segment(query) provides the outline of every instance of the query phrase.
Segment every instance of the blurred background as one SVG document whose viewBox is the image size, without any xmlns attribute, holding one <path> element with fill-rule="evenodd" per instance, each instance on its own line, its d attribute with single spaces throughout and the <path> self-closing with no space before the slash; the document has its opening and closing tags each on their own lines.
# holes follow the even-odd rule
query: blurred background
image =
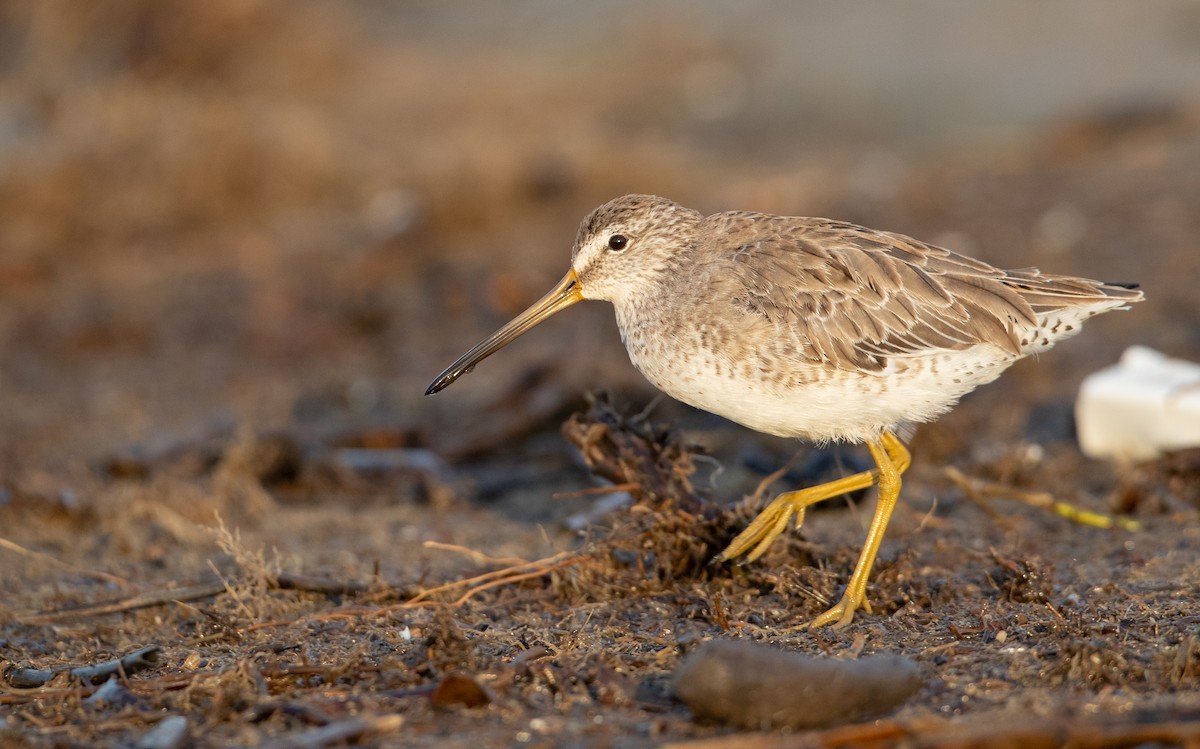
<svg viewBox="0 0 1200 749">
<path fill-rule="evenodd" d="M 835 217 L 917 236 L 1001 264 L 1145 284 L 1149 302 L 1092 323 L 1084 334 L 976 396 L 926 441 L 935 459 L 966 449 L 944 436 L 969 430 L 975 447 L 1020 437 L 1070 441 L 1069 406 L 1079 379 L 1137 342 L 1200 358 L 1200 5 L 1187 0 L 868 4 L 759 2 L 442 3 L 132 0 L 116 3 L 0 2 L 0 480 L 10 493 L 63 492 L 150 470 L 137 461 L 238 430 L 284 431 L 303 449 L 337 443 L 420 450 L 444 469 L 526 440 L 563 453 L 556 427 L 588 388 L 601 385 L 640 405 L 654 397 L 621 350 L 609 307 L 584 304 L 546 325 L 434 399 L 423 388 L 445 364 L 544 292 L 565 271 L 578 220 L 593 206 L 626 192 L 657 192 L 704 211 L 740 209 Z M 722 426 L 666 403 L 662 413 L 704 429 Z"/>
<path fill-rule="evenodd" d="M 1006 729 L 1042 718 L 1079 718 L 1094 739 L 1097 716 L 1193 726 L 1196 713 L 1132 708 L 1197 693 L 1197 452 L 1131 468 L 1085 459 L 1076 447 L 1071 408 L 1081 380 L 1137 343 L 1200 362 L 1200 4 L 1192 0 L 918 0 L 878 3 L 701 0 L 689 2 L 195 0 L 0 0 L 0 665 L 78 666 L 161 642 L 160 670 L 125 683 L 137 700 L 98 708 L 62 673 L 51 690 L 1 690 L 0 734 L 50 745 L 127 746 L 167 713 L 187 715 L 201 745 L 264 745 L 263 736 L 381 710 L 406 721 L 394 745 L 508 746 L 529 740 L 639 746 L 708 734 L 665 694 L 677 652 L 723 630 L 825 653 L 901 649 L 937 677 L 913 711 L 940 719 L 1007 705 Z M 449 362 L 543 294 L 565 272 L 579 220 L 596 205 L 628 192 L 658 193 L 705 212 L 739 209 L 831 217 L 912 235 L 996 264 L 1143 284 L 1148 301 L 1090 322 L 1081 335 L 1013 369 L 913 436 L 914 462 L 871 583 L 877 615 L 816 637 L 786 628 L 824 609 L 851 569 L 869 516 L 863 505 L 815 517 L 755 566 L 710 566 L 653 580 L 656 549 L 691 548 L 695 515 L 598 512 L 594 481 L 560 427 L 601 386 L 626 414 L 645 411 L 703 448 L 693 485 L 721 502 L 735 502 L 796 455 L 777 491 L 845 473 L 868 459 L 861 448 L 824 451 L 755 434 L 657 396 L 626 360 L 608 304 L 581 304 L 528 335 L 434 398 L 423 390 Z M 587 536 L 600 540 L 575 567 L 488 591 L 461 606 L 406 608 L 416 590 L 578 547 Z M 999 495 L 1058 499 L 1144 521 L 1142 535 L 1088 528 L 1013 502 L 984 505 L 982 481 Z M 464 669 L 496 688 L 498 709 L 436 711 L 426 699 L 435 678 Z M 111 617 L 73 606 L 124 600 Z"/>
</svg>

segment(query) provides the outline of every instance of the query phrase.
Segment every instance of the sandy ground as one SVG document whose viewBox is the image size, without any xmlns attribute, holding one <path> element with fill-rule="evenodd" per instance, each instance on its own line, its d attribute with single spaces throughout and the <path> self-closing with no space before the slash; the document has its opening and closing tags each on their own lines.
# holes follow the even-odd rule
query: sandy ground
<svg viewBox="0 0 1200 749">
<path fill-rule="evenodd" d="M 1075 445 L 1071 407 L 1080 380 L 1136 342 L 1200 361 L 1200 84 L 1197 21 L 1181 3 L 1149 3 L 1139 26 L 1114 5 L 1076 25 L 1065 9 L 1030 19 L 946 17 L 947 29 L 994 31 L 977 45 L 937 46 L 928 31 L 906 28 L 941 58 L 907 57 L 883 18 L 802 18 L 768 3 L 726 25 L 718 9 L 683 19 L 666 11 L 566 19 L 528 1 L 503 14 L 448 17 L 437 6 L 219 1 L 126 3 L 119 12 L 70 3 L 0 4 L 0 594 L 0 742 L 7 746 L 389 746 L 807 746 L 1194 745 L 1200 732 L 1200 456 L 1186 451 L 1133 467 L 1086 460 Z M 656 396 L 625 359 L 607 306 L 576 307 L 433 399 L 421 394 L 441 367 L 541 294 L 563 273 L 578 219 L 600 201 L 631 191 L 661 193 L 703 210 L 745 209 L 832 216 L 929 239 L 1001 265 L 1142 282 L 1147 302 L 1091 322 L 1082 335 L 1011 371 L 911 438 L 915 460 L 868 592 L 875 610 L 841 631 L 796 629 L 835 600 L 852 569 L 874 501 L 870 494 L 818 511 L 752 566 L 707 564 L 761 503 L 737 504 L 791 459 L 774 492 L 862 468 L 870 458 L 859 448 L 818 449 L 761 436 Z M 909 658 L 920 677 L 915 694 L 882 718 L 809 731 L 756 733 L 698 718 L 675 698 L 671 679 L 684 655 L 717 638 L 751 640 L 825 658 L 853 660 L 887 652 Z M 1021 500 L 1042 494 L 1141 523 L 1139 532 L 1083 526 Z M 838 64 L 827 38 L 857 29 L 876 61 Z M 1078 50 L 1120 38 L 1131 44 L 1119 76 Z M 605 511 L 597 476 L 628 485 L 635 504 Z M 1051 56 L 1043 27 L 1071 30 Z"/>
</svg>

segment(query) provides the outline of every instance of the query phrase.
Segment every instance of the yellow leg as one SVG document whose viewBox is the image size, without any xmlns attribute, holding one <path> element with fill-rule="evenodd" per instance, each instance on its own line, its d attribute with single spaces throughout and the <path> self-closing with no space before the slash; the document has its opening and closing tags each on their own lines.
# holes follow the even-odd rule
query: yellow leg
<svg viewBox="0 0 1200 749">
<path fill-rule="evenodd" d="M 876 482 L 876 471 L 866 471 L 817 486 L 781 494 L 762 510 L 748 526 L 732 540 L 728 547 L 715 557 L 716 562 L 726 561 L 745 554 L 747 563 L 757 560 L 787 527 L 789 521 L 795 514 L 797 528 L 802 523 L 806 508 L 812 505 L 838 496 L 870 487 Z"/>
<path fill-rule="evenodd" d="M 866 586 L 892 513 L 897 503 L 901 484 L 901 462 L 906 469 L 910 460 L 908 452 L 898 440 L 889 433 L 885 433 L 880 441 L 867 443 L 878 468 L 878 491 L 877 508 L 869 529 L 867 538 L 853 573 L 841 600 L 834 606 L 808 623 L 809 628 L 833 623 L 837 628 L 849 625 L 859 607 L 871 612 L 866 599 Z"/>
<path fill-rule="evenodd" d="M 878 505 L 864 548 L 847 590 L 840 603 L 813 621 L 809 626 L 820 626 L 838 620 L 839 625 L 849 623 L 858 607 L 871 611 L 865 599 L 865 586 L 897 498 L 900 486 L 900 476 L 910 465 L 911 457 L 908 451 L 894 435 L 885 432 L 878 442 L 872 441 L 869 446 L 878 468 L 813 487 L 782 494 L 770 503 L 714 560 L 720 562 L 746 554 L 748 562 L 758 559 L 785 529 L 794 515 L 797 527 L 802 523 L 807 507 L 837 496 L 866 488 L 878 483 L 880 487 Z"/>
</svg>

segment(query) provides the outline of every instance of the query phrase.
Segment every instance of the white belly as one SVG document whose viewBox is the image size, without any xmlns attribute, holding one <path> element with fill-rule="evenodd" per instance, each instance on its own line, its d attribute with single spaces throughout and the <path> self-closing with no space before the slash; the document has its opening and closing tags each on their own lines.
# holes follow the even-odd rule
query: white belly
<svg viewBox="0 0 1200 749">
<path fill-rule="evenodd" d="M 714 413 L 761 432 L 816 441 L 867 441 L 903 422 L 926 422 L 945 412 L 969 391 L 994 379 L 1018 357 L 985 343 L 962 351 L 935 351 L 926 356 L 893 357 L 880 372 L 840 369 L 827 365 L 816 365 L 772 345 L 749 346 L 744 338 L 726 328 L 720 336 L 700 325 L 665 336 L 660 328 L 620 326 L 632 362 L 652 384 L 667 394 L 687 404 Z"/>
</svg>

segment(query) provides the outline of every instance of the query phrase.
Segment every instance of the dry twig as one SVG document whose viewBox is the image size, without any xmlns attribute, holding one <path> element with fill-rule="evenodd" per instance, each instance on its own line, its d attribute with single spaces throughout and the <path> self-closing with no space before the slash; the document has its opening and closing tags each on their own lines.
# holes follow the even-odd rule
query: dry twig
<svg viewBox="0 0 1200 749">
<path fill-rule="evenodd" d="M 28 624 L 49 624 L 90 617 L 126 612 L 159 605 L 186 602 L 216 596 L 227 591 L 227 583 L 217 580 L 191 585 L 144 592 L 119 600 L 33 614 L 21 618 L 22 622 Z M 280 572 L 275 581 L 277 588 L 331 595 L 347 595 L 366 591 L 369 587 L 359 583 L 326 579 L 292 573 Z"/>
<path fill-rule="evenodd" d="M 158 665 L 158 657 L 161 647 L 157 645 L 150 645 L 115 659 L 87 666 L 49 670 L 14 667 L 5 670 L 4 676 L 9 685 L 19 688 L 34 688 L 42 686 L 64 671 L 86 684 L 94 684 L 97 680 L 104 679 L 116 674 L 127 675 Z"/>
<path fill-rule="evenodd" d="M 22 622 L 28 624 L 49 624 L 76 619 L 130 611 L 169 603 L 182 602 L 219 595 L 226 587 L 220 582 L 206 582 L 190 586 L 176 587 L 140 593 L 130 597 L 110 602 L 39 613 L 22 618 Z"/>
<path fill-rule="evenodd" d="M 459 545 L 433 541 L 426 541 L 422 544 L 426 548 L 436 550 L 453 552 L 467 557 L 477 564 L 490 564 L 517 565 L 528 564 L 527 560 L 517 557 L 494 557 L 473 549 Z"/>
<path fill-rule="evenodd" d="M 129 585 L 129 581 L 125 579 L 102 571 L 85 569 L 60 560 L 44 553 L 31 550 L 4 538 L 0 538 L 0 547 L 21 555 L 40 561 L 73 573 L 90 577 L 122 587 Z"/>
<path fill-rule="evenodd" d="M 999 483 L 970 478 L 953 466 L 944 468 L 944 475 L 963 491 L 969 499 L 986 507 L 984 500 L 990 497 L 1003 497 L 1017 500 L 1035 508 L 1052 512 L 1080 524 L 1103 528 L 1119 527 L 1124 530 L 1134 532 L 1141 530 L 1141 523 L 1126 517 L 1112 516 L 1083 509 L 1073 504 L 1058 500 L 1050 493 L 1025 491 Z"/>
<path fill-rule="evenodd" d="M 408 608 L 435 603 L 441 603 L 428 600 L 433 596 L 449 591 L 467 587 L 467 591 L 448 605 L 455 606 L 461 605 L 478 593 L 491 588 L 545 575 L 556 570 L 577 563 L 582 557 L 570 552 L 560 552 L 552 556 L 530 562 L 524 562 L 469 578 L 455 581 L 424 590 L 405 602 L 382 609 Z"/>
</svg>

